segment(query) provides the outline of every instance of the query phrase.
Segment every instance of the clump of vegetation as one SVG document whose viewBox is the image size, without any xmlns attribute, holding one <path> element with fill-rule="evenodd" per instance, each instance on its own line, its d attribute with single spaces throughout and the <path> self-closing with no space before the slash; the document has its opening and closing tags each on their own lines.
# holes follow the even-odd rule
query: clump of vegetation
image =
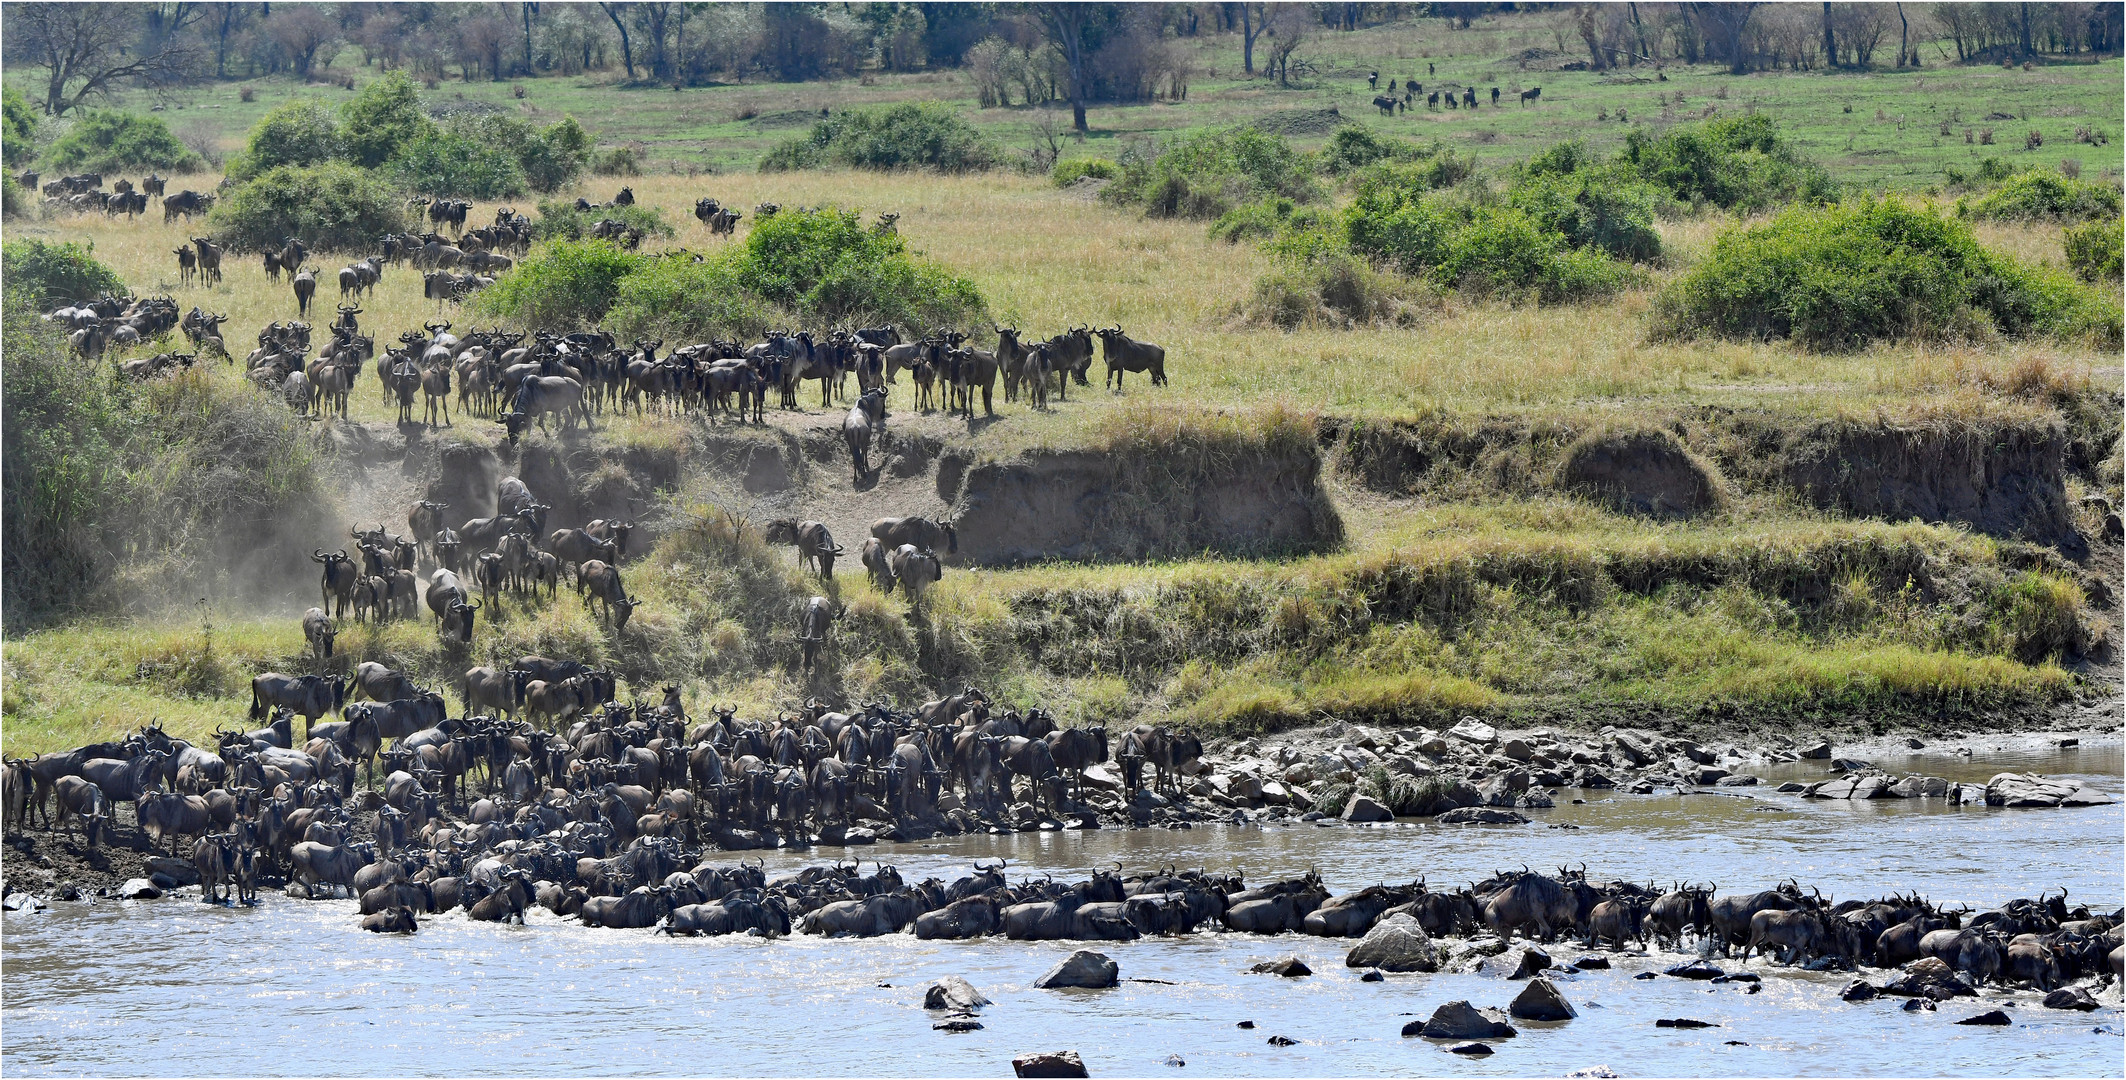
<svg viewBox="0 0 2126 1080">
<path fill-rule="evenodd" d="M 241 250 L 261 250 L 278 244 L 287 236 L 298 236 L 317 249 L 333 251 L 369 250 L 378 236 L 407 229 L 405 205 L 400 193 L 373 172 L 337 162 L 309 167 L 283 166 L 267 171 L 239 187 L 214 208 L 208 219 L 209 232 L 218 240 Z"/>
<path fill-rule="evenodd" d="M 185 172 L 203 167 L 201 157 L 183 145 L 160 117 L 113 110 L 90 110 L 83 114 L 70 131 L 51 145 L 44 158 L 53 169 L 104 173 L 132 169 L 159 169 Z"/>
<path fill-rule="evenodd" d="M 2063 237 L 2064 251 L 2068 266 L 2081 279 L 2092 284 L 2102 281 L 2119 282 L 2122 277 L 2122 244 L 2126 244 L 2126 236 L 2122 236 L 2122 217 L 2114 216 L 2067 228 Z"/>
<path fill-rule="evenodd" d="M 1790 338 L 1816 349 L 1837 350 L 1911 338 L 1956 338 L 1984 334 L 2118 337 L 2118 307 L 2106 304 L 2067 276 L 1986 252 L 1962 223 L 1897 199 L 1868 199 L 1839 205 L 1791 208 L 1766 224 L 1728 231 L 1716 241 L 1711 258 L 1664 290 L 1657 307 L 1657 331 L 1672 337 L 1714 336 L 1746 340 Z"/>
<path fill-rule="evenodd" d="M 1344 238 L 1352 251 L 1384 263 L 1409 276 L 1429 280 L 1440 288 L 1509 298 L 1532 296 L 1548 303 L 1576 300 L 1611 293 L 1633 280 L 1631 268 L 1597 251 L 1573 248 L 1565 236 L 1517 207 L 1430 196 L 1402 186 L 1369 185 L 1344 213 Z"/>
<path fill-rule="evenodd" d="M 513 159 L 526 186 L 537 192 L 550 193 L 577 181 L 588 165 L 594 149 L 590 135 L 571 115 L 541 130 L 520 119 L 500 114 L 457 116 L 447 127 L 451 134 Z"/>
<path fill-rule="evenodd" d="M 1118 204 L 1140 206 L 1149 217 L 1217 218 L 1241 204 L 1278 196 L 1300 204 L 1317 200 L 1322 193 L 1306 158 L 1282 138 L 1249 126 L 1187 135 L 1165 141 L 1149 154 L 1135 149 L 1121 158 L 1121 177 L 1101 191 L 1102 198 Z"/>
<path fill-rule="evenodd" d="M 8 240 L 0 249 L 0 275 L 5 277 L 7 296 L 21 298 L 26 305 L 40 311 L 62 304 L 83 302 L 105 295 L 125 295 L 129 292 L 121 276 L 94 258 L 92 246 L 72 242 L 50 243 L 36 239 Z"/>
<path fill-rule="evenodd" d="M 1538 155 L 1516 171 L 1507 204 L 1525 212 L 1544 229 L 1561 234 L 1572 248 L 1595 250 L 1627 261 L 1646 262 L 1659 258 L 1662 248 L 1654 222 L 1661 193 L 1620 165 L 1601 165 L 1588 160 L 1581 144 L 1566 141 Z"/>
<path fill-rule="evenodd" d="M 526 180 L 515 158 L 506 151 L 483 144 L 455 131 L 432 130 L 398 147 L 390 160 L 388 172 L 407 189 L 429 196 L 490 200 L 516 197 L 524 193 Z"/>
<path fill-rule="evenodd" d="M 777 146 L 761 160 L 762 171 L 784 171 L 835 166 L 880 170 L 927 168 L 950 173 L 975 172 L 993 167 L 1001 157 L 995 145 L 950 106 L 928 102 L 899 104 L 883 109 L 844 112 L 815 124 L 810 133 Z"/>
<path fill-rule="evenodd" d="M 856 212 L 830 207 L 808 212 L 784 212 L 756 222 L 736 258 L 737 277 L 744 286 L 769 301 L 810 318 L 836 323 L 874 319 L 919 326 L 968 326 L 987 315 L 986 302 L 972 283 L 930 260 L 911 253 L 897 233 L 866 228 Z"/>
<path fill-rule="evenodd" d="M 272 523 L 313 523 L 324 513 L 307 434 L 290 414 L 225 372 L 194 369 L 144 386 L 112 381 L 99 367 L 79 362 L 16 289 L 10 265 L 0 355 L 7 391 L 3 401 L 6 469 L 0 473 L 0 583 L 9 630 L 73 614 L 158 606 L 192 598 L 213 582 L 213 568 L 232 564 L 230 544 L 277 543 Z M 275 589 L 312 576 L 302 567 L 271 584 Z"/>
<path fill-rule="evenodd" d="M 1451 186 L 1474 171 L 1471 159 L 1435 144 L 1428 146 L 1406 139 L 1378 134 L 1372 129 L 1356 124 L 1339 127 L 1316 155 L 1315 163 L 1320 172 L 1329 176 L 1344 176 L 1376 164 L 1424 162 L 1444 174 L 1453 174 L 1451 178 L 1432 186 Z"/>
<path fill-rule="evenodd" d="M 379 167 L 400 153 L 401 149 L 437 132 L 436 124 L 422 111 L 418 92 L 411 80 L 402 72 L 392 72 L 368 85 L 341 108 L 339 130 L 344 154 L 351 163 L 365 167 Z"/>
<path fill-rule="evenodd" d="M 550 199 L 538 203 L 539 218 L 533 223 L 535 239 L 582 240 L 590 234 L 590 230 L 599 220 L 617 220 L 649 237 L 671 238 L 677 234 L 674 227 L 665 221 L 661 208 L 639 203 L 628 206 L 609 206 L 590 211 L 579 210 L 572 200 Z"/>
<path fill-rule="evenodd" d="M 308 100 L 289 101 L 272 110 L 254 126 L 244 151 L 228 163 L 227 175 L 241 182 L 283 166 L 309 167 L 320 166 L 341 157 L 343 150 L 337 121 L 332 113 L 320 103 Z"/>
<path fill-rule="evenodd" d="M 1249 322 L 1290 330 L 1306 327 L 1333 327 L 1343 329 L 1372 324 L 1414 325 L 1432 294 L 1422 284 L 1376 269 L 1366 261 L 1344 252 L 1309 261 L 1290 260 L 1258 279 L 1243 311 Z"/>
<path fill-rule="evenodd" d="M 2075 222 L 2118 216 L 2121 212 L 2121 195 L 2117 186 L 2069 178 L 2047 172 L 2028 171 L 2015 174 L 1993 189 L 1976 197 L 1967 196 L 1957 201 L 1957 216 L 1973 220 L 2043 220 Z"/>
<path fill-rule="evenodd" d="M 614 303 L 624 278 L 648 267 L 653 257 L 620 248 L 607 240 L 548 240 L 478 298 L 479 310 L 503 316 L 531 329 L 576 330 L 596 324 Z"/>
<path fill-rule="evenodd" d="M 0 216 L 11 218 L 26 212 L 32 199 L 22 186 L 16 183 L 12 175 L 0 176 Z"/>
<path fill-rule="evenodd" d="M 1634 128 L 1618 158 L 1640 177 L 1681 202 L 1731 209 L 1759 210 L 1783 203 L 1826 200 L 1835 196 L 1835 188 L 1826 172 L 1779 135 L 1768 116 L 1750 115 L 1675 126 L 1655 135 Z"/>
<path fill-rule="evenodd" d="M 1070 158 L 1057 161 L 1051 172 L 1051 179 L 1056 187 L 1066 187 L 1085 177 L 1106 180 L 1110 180 L 1120 174 L 1120 168 L 1112 161 L 1100 158 Z"/>
<path fill-rule="evenodd" d="M 10 169 L 26 167 L 36 156 L 36 136 L 40 125 L 37 114 L 26 98 L 12 87 L 0 88 L 0 162 Z"/>
<path fill-rule="evenodd" d="M 658 259 L 622 280 L 603 327 L 622 339 L 661 338 L 670 341 L 705 341 L 717 338 L 748 340 L 762 336 L 781 313 L 744 288 L 732 259 L 714 259 L 696 263 L 689 259 Z"/>
</svg>

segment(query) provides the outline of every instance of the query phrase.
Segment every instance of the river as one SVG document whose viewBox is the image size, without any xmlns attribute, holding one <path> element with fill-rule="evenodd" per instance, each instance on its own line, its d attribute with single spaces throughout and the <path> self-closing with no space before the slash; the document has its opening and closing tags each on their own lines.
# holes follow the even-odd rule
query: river
<svg viewBox="0 0 2126 1080">
<path fill-rule="evenodd" d="M 1400 1037 L 1401 1025 L 1454 998 L 1502 1008 L 1518 991 L 1505 962 L 1482 974 L 1396 975 L 1369 985 L 1341 963 L 1350 941 L 1210 933 L 1094 946 L 1118 960 L 1125 983 L 1109 991 L 1034 991 L 1030 981 L 1071 951 L 1069 943 L 927 942 L 905 935 L 869 940 L 668 939 L 651 931 L 589 930 L 536 909 L 522 928 L 440 915 L 406 938 L 361 933 L 351 901 L 300 902 L 269 894 L 256 909 L 223 909 L 180 900 L 75 903 L 3 918 L 0 1071 L 13 1075 L 1008 1075 L 1015 1053 L 1075 1048 L 1093 1075 L 1556 1075 L 1600 1065 L 1626 1076 L 1793 1075 L 2121 1075 L 2126 1061 L 2117 989 L 2096 1014 L 2044 1011 L 2033 993 L 1998 993 L 1909 1014 L 1894 999 L 1846 1005 L 1835 994 L 1849 976 L 1802 974 L 1752 960 L 1764 988 L 1631 977 L 1677 962 L 1677 956 L 1617 956 L 1615 967 L 1558 979 L 1580 1017 L 1561 1025 L 1526 1024 L 1489 1059 L 1446 1055 L 1442 1044 Z M 1462 883 L 1504 866 L 1586 864 L 1592 875 L 1715 882 L 1727 893 L 1794 877 L 1837 898 L 1916 889 L 1939 901 L 1983 906 L 2061 886 L 2096 910 L 2120 906 L 2125 804 L 2031 812 L 1949 807 L 1941 801 L 1809 802 L 1761 788 L 1737 796 L 1574 792 L 1530 826 L 1212 827 L 980 836 L 868 849 L 912 879 L 958 876 L 977 858 L 1009 857 L 1012 874 L 1078 875 L 1090 866 L 1242 868 L 1252 883 L 1315 868 L 1336 891 L 1425 875 L 1435 884 Z M 2125 765 L 2117 740 L 2067 751 L 2007 738 L 1971 741 L 1972 759 L 1929 753 L 1879 764 L 1975 782 L 2009 769 L 2080 777 L 2117 798 Z M 978 1032 L 940 1033 L 920 1006 L 924 985 L 946 974 L 966 977 L 992 999 Z M 1247 965 L 1296 952 L 1317 974 L 1296 980 L 1244 973 Z M 2000 1005 L 2015 1019 L 2010 1028 L 1956 1026 L 1952 1021 Z M 823 850 L 767 855 L 770 873 L 834 857 Z M 1759 772 L 1769 781 L 1824 776 L 1819 762 Z M 1658 1017 L 1689 1017 L 1721 1025 L 1693 1031 L 1655 1028 Z"/>
</svg>

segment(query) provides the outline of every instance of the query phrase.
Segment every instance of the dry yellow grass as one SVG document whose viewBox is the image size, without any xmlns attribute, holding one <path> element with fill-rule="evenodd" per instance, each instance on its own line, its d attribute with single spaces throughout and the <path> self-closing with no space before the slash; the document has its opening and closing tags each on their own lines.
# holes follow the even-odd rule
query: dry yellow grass
<svg viewBox="0 0 2126 1080">
<path fill-rule="evenodd" d="M 1779 401 L 1804 407 L 1928 393 L 2004 377 L 2034 357 L 2067 377 L 2117 378 L 2117 358 L 2040 341 L 1951 349 L 1920 345 L 1880 347 L 1851 355 L 1809 354 L 1784 343 L 1648 343 L 1643 325 L 1652 287 L 1599 304 L 1544 307 L 1449 301 L 1414 328 L 1309 329 L 1289 333 L 1244 324 L 1237 310 L 1268 263 L 1253 247 L 1212 240 L 1200 223 L 1148 220 L 1025 177 L 823 172 L 632 179 L 638 202 L 660 207 L 680 231 L 674 245 L 706 250 L 715 243 L 690 215 L 694 199 L 711 194 L 728 204 L 837 205 L 897 213 L 908 242 L 978 282 L 997 320 L 1043 335 L 1077 323 L 1115 324 L 1167 347 L 1172 388 L 1158 391 L 1133 382 L 1127 397 L 1233 408 L 1264 404 L 1348 414 L 1403 414 L 1426 407 L 1489 409 L 1658 399 L 1736 403 Z M 78 216 L 14 223 L 8 234 L 86 241 L 140 293 L 162 293 L 231 316 L 224 333 L 240 356 L 264 324 L 296 314 L 289 285 L 268 283 L 255 256 L 231 260 L 218 288 L 179 288 L 173 251 L 188 231 L 153 213 L 135 222 Z M 399 267 L 364 302 L 363 325 L 385 343 L 438 312 L 421 298 L 418 274 Z M 1042 418 L 1008 406 L 1019 434 L 1067 440 L 1120 398 L 1095 390 Z M 1662 224 L 1671 258 L 1652 284 L 1701 258 L 1731 218 L 1709 217 Z M 2059 232 L 2055 227 L 1986 225 L 1979 231 L 1988 246 L 2031 260 L 2058 260 Z M 328 321 L 337 296 L 331 273 L 351 258 L 340 253 L 318 257 L 323 286 L 311 322 Z M 377 393 L 356 394 L 356 418 L 382 421 L 391 415 Z M 585 194 L 608 198 L 623 181 L 595 180 Z M 208 188 L 209 177 L 184 177 L 170 185 Z M 494 205 L 476 206 L 473 220 L 491 219 Z M 469 316 L 445 310 L 462 328 Z"/>
</svg>

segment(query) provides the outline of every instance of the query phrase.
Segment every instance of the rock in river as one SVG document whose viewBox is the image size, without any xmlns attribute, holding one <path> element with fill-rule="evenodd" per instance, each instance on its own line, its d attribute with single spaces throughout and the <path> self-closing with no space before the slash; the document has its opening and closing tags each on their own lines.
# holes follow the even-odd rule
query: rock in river
<svg viewBox="0 0 2126 1080">
<path fill-rule="evenodd" d="M 1313 974 L 1311 968 L 1295 955 L 1288 955 L 1276 960 L 1254 964 L 1250 969 L 1250 973 L 1265 974 L 1273 974 L 1288 978 L 1306 977 Z"/>
<path fill-rule="evenodd" d="M 959 976 L 946 976 L 929 986 L 925 992 L 924 1007 L 929 1010 L 950 1009 L 973 1009 L 992 1003 L 967 981 Z"/>
<path fill-rule="evenodd" d="M 1465 1000 L 1456 1000 L 1440 1006 L 1422 1027 L 1421 1034 L 1427 1038 L 1456 1039 L 1484 1039 L 1514 1037 L 1518 1032 L 1502 1020 L 1477 1009 Z"/>
<path fill-rule="evenodd" d="M 1025 1080 L 1052 1080 L 1069 1080 L 1073 1078 L 1085 1078 L 1089 1075 L 1079 1055 L 1074 1050 L 1049 1053 L 1032 1053 L 1015 1057 L 1012 1063 L 1016 1076 Z"/>
<path fill-rule="evenodd" d="M 1437 824 L 1527 824 L 1530 820 L 1517 812 L 1486 807 L 1463 807 L 1439 815 L 1434 819 Z"/>
<path fill-rule="evenodd" d="M 1518 969 L 1509 978 L 1513 980 L 1526 979 L 1553 966 L 1552 958 L 1540 948 L 1530 947 L 1523 950 Z"/>
<path fill-rule="evenodd" d="M 1576 1018 L 1577 1012 L 1548 978 L 1539 977 L 1532 980 L 1509 1006 L 1509 1014 L 1516 1019 L 1532 1021 L 1562 1021 Z"/>
<path fill-rule="evenodd" d="M 1407 913 L 1397 913 L 1379 921 L 1347 955 L 1347 967 L 1369 967 L 1388 972 L 1437 972 L 1440 967 L 1439 951 L 1416 919 Z"/>
<path fill-rule="evenodd" d="M 1101 953 L 1089 950 L 1078 950 L 1034 982 L 1034 987 L 1044 989 L 1077 987 L 1084 988 L 1107 988 L 1117 985 L 1119 969 L 1117 963 Z"/>
<path fill-rule="evenodd" d="M 1394 814 L 1374 799 L 1361 795 L 1354 794 L 1350 798 L 1341 816 L 1344 821 L 1358 823 L 1367 823 L 1393 821 Z"/>
</svg>

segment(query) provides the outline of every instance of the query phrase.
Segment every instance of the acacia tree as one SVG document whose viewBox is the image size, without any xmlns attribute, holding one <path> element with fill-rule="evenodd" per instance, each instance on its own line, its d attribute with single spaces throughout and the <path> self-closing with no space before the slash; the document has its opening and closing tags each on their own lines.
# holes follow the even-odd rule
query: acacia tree
<svg viewBox="0 0 2126 1080">
<path fill-rule="evenodd" d="M 4 32 L 8 56 L 46 72 L 43 106 L 50 115 L 60 116 L 92 95 L 106 95 L 123 83 L 152 84 L 183 77 L 194 58 L 186 36 L 171 31 L 150 42 L 141 41 L 141 12 L 137 5 L 89 3 L 25 3 L 6 6 Z M 191 18 L 202 13 L 194 6 Z"/>
<path fill-rule="evenodd" d="M 1044 26 L 1063 56 L 1068 74 L 1068 96 L 1072 106 L 1074 130 L 1081 134 L 1088 132 L 1086 101 L 1089 91 L 1089 77 L 1084 35 L 1095 5 L 1064 2 L 1042 4 L 1040 11 Z"/>
</svg>

